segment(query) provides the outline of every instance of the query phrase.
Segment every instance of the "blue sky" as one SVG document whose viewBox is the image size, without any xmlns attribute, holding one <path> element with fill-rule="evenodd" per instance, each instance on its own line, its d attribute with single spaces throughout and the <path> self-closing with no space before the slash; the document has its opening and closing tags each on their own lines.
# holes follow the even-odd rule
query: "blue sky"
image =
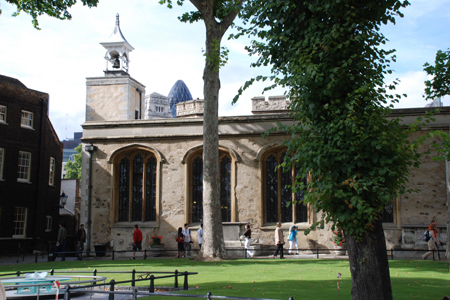
<svg viewBox="0 0 450 300">
<path fill-rule="evenodd" d="M 10 4 L 0 0 L 0 5 L 3 12 L 0 16 L 0 74 L 17 78 L 29 88 L 50 94 L 50 118 L 61 140 L 73 136 L 73 132 L 80 131 L 85 115 L 86 77 L 102 76 L 105 65 L 104 55 L 106 51 L 99 43 L 107 39 L 114 27 L 116 13 L 120 14 L 121 30 L 127 40 L 135 49 L 130 55 L 130 75 L 146 86 L 146 95 L 155 92 L 167 95 L 174 83 L 179 79 L 185 81 L 194 98 L 203 98 L 203 85 L 202 76 L 204 65 L 203 55 L 205 32 L 203 23 L 185 24 L 178 21 L 177 17 L 185 11 L 195 9 L 187 0 L 185 6 L 172 9 L 159 5 L 157 0 L 136 0 L 130 1 L 116 0 L 100 1 L 98 7 L 90 9 L 78 4 L 71 9 L 73 20 L 62 21 L 43 16 L 38 19 L 42 30 L 38 31 L 32 27 L 31 18 L 23 12 L 18 18 L 10 15 L 16 10 Z M 399 78 L 401 82 L 396 92 L 409 95 L 395 107 L 424 107 L 427 103 L 422 97 L 426 75 L 422 68 L 425 62 L 434 62 L 436 50 L 450 48 L 450 0 L 411 0 L 411 6 L 403 10 L 405 17 L 397 19 L 396 25 L 383 26 L 382 31 L 390 41 L 386 47 L 397 49 L 397 62 L 390 65 L 395 72 L 388 80 Z M 243 50 L 248 40 L 229 41 L 225 39 L 223 43 L 230 50 L 229 62 L 221 71 L 221 82 L 219 115 L 251 115 L 251 98 L 262 95 L 263 84 L 256 85 L 243 95 L 236 105 L 231 105 L 231 100 L 245 80 L 260 74 L 268 74 L 269 70 L 257 70 L 249 67 L 253 59 Z M 279 95 L 283 93 L 282 89 L 266 92 L 264 96 Z M 449 105 L 449 98 L 445 97 L 443 105 Z"/>
</svg>

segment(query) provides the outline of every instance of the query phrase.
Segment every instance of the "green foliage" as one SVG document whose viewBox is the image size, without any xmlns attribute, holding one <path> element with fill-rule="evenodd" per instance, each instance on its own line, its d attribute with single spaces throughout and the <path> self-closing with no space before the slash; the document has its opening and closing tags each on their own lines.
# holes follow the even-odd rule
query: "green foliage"
<svg viewBox="0 0 450 300">
<path fill-rule="evenodd" d="M 43 14 L 62 20 L 69 19 L 69 21 L 72 17 L 68 10 L 70 8 L 78 1 L 76 0 L 7 0 L 5 1 L 12 4 L 17 7 L 17 11 L 12 16 L 18 16 L 22 11 L 28 14 L 32 17 L 32 24 L 36 29 L 40 30 L 38 20 L 37 21 L 38 16 L 45 15 Z M 92 7 L 96 7 L 99 0 L 81 0 L 82 4 L 90 8 Z M 1 15 L 1 9 L 0 12 Z"/>
<path fill-rule="evenodd" d="M 434 66 L 427 63 L 424 64 L 424 71 L 429 75 L 434 77 L 430 80 L 425 81 L 426 88 L 424 97 L 428 100 L 450 95 L 450 48 L 446 51 L 442 51 L 440 50 L 436 53 L 435 64 Z"/>
<path fill-rule="evenodd" d="M 279 0 L 271 1 L 253 0 L 248 3 L 241 15 L 249 27 L 240 29 L 240 35 L 251 35 L 256 38 L 248 49 L 250 54 L 259 56 L 253 67 L 272 65 L 272 80 L 277 84 L 289 89 L 291 115 L 297 122 L 291 126 L 280 124 L 268 133 L 284 131 L 293 138 L 284 143 L 293 157 L 286 157 L 284 167 L 294 163 L 299 170 L 293 191 L 305 190 L 305 202 L 311 203 L 317 212 L 324 212 L 324 218 L 312 227 L 331 221 L 357 240 L 361 239 L 366 232 L 372 230 L 374 222 L 380 219 L 383 209 L 394 197 L 405 192 L 410 168 L 419 166 L 418 140 L 411 143 L 406 139 L 415 128 L 407 129 L 401 125 L 399 119 L 387 118 L 393 105 L 402 96 L 388 94 L 387 90 L 394 90 L 397 81 L 385 87 L 384 76 L 391 73 L 389 63 L 395 61 L 394 50 L 385 50 L 380 47 L 386 43 L 386 39 L 379 31 L 382 24 L 395 23 L 395 16 L 402 16 L 399 9 L 409 5 L 408 1 L 390 0 L 381 2 L 376 0 L 365 1 L 319 0 L 303 1 Z M 306 187 L 301 179 L 305 173 L 309 173 L 311 179 Z"/>
<path fill-rule="evenodd" d="M 70 161 L 70 160 L 66 163 L 64 167 L 66 171 L 66 175 L 65 178 L 68 179 L 81 179 L 82 163 L 82 153 L 81 155 L 82 149 L 82 144 L 79 144 L 75 149 L 77 153 L 78 154 L 74 154 L 74 162 Z"/>
<path fill-rule="evenodd" d="M 220 68 L 224 67 L 228 61 L 228 57 L 229 51 L 230 50 L 225 47 L 220 47 L 220 43 L 217 38 L 214 38 L 211 44 L 212 50 L 210 55 L 208 55 L 205 50 L 204 52 L 204 56 L 206 57 L 207 64 L 216 72 L 218 72 Z"/>
</svg>

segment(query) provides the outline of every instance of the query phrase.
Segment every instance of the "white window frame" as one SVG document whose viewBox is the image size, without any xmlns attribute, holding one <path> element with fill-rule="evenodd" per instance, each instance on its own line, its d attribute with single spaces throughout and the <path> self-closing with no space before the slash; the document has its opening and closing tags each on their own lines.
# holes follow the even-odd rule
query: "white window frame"
<svg viewBox="0 0 450 300">
<path fill-rule="evenodd" d="M 49 185 L 54 186 L 55 184 L 55 158 L 51 157 L 50 158 L 49 175 Z"/>
<path fill-rule="evenodd" d="M 0 148 L 0 181 L 3 180 L 3 174 L 4 164 L 4 160 L 5 152 L 3 148 Z"/>
<path fill-rule="evenodd" d="M 17 181 L 20 182 L 30 182 L 31 160 L 31 153 L 22 151 L 19 151 L 18 170 L 18 176 Z"/>
<path fill-rule="evenodd" d="M 7 107 L 3 105 L 0 105 L 0 123 L 7 124 Z"/>
<path fill-rule="evenodd" d="M 22 110 L 21 115 L 21 127 L 26 128 L 33 129 L 34 118 L 34 114 L 33 113 L 28 111 Z"/>
<path fill-rule="evenodd" d="M 51 232 L 52 230 L 52 216 L 48 215 L 46 217 L 46 228 L 45 232 Z"/>
<path fill-rule="evenodd" d="M 27 216 L 27 208 L 25 207 L 15 207 L 14 218 L 14 224 L 13 229 L 14 235 L 13 233 L 13 238 L 25 238 L 26 236 Z"/>
</svg>

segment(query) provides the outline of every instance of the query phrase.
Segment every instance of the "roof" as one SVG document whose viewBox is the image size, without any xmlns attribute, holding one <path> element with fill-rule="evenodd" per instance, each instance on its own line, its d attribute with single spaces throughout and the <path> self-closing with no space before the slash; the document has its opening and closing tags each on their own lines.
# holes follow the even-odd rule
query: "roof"
<svg viewBox="0 0 450 300">
<path fill-rule="evenodd" d="M 0 75 L 0 82 L 3 82 L 15 85 L 20 87 L 27 88 L 22 82 L 14 78 L 2 75 Z"/>
</svg>

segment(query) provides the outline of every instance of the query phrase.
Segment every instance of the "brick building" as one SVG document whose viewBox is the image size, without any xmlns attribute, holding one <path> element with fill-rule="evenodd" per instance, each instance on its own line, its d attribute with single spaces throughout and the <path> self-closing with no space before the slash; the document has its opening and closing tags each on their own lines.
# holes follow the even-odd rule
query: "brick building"
<svg viewBox="0 0 450 300">
<path fill-rule="evenodd" d="M 48 117 L 49 94 L 29 89 L 22 83 L 16 79 L 0 75 L 0 237 L 1 243 L 0 252 L 11 254 L 16 252 L 19 246 L 26 252 L 30 252 L 36 249 L 43 250 L 47 249 L 49 241 L 56 240 L 59 218 L 59 206 L 60 192 L 62 155 L 63 147 Z"/>
</svg>

